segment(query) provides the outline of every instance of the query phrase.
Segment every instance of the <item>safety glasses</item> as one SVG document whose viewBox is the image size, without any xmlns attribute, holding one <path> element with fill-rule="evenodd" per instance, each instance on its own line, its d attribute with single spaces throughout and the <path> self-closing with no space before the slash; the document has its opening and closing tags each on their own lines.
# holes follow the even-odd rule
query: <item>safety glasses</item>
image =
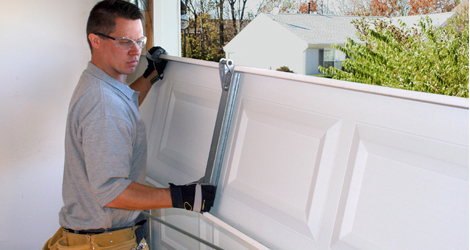
<svg viewBox="0 0 470 250">
<path fill-rule="evenodd" d="M 145 36 L 141 38 L 136 41 L 132 39 L 124 37 L 116 38 L 118 37 L 113 37 L 100 33 L 94 33 L 94 34 L 107 38 L 112 39 L 116 46 L 124 50 L 128 50 L 132 48 L 134 44 L 140 49 L 142 49 L 144 45 L 145 46 L 147 39 Z"/>
</svg>

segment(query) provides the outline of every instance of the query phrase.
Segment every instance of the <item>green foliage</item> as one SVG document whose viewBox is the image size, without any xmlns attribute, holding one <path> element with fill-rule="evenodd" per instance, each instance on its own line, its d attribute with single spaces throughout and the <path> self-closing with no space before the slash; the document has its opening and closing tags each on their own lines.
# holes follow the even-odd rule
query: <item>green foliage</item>
<svg viewBox="0 0 470 250">
<path fill-rule="evenodd" d="M 291 71 L 287 66 L 283 66 L 275 70 L 278 71 L 286 72 L 290 73 L 294 73 L 294 71 Z"/>
<path fill-rule="evenodd" d="M 220 45 L 219 32 L 216 19 L 212 19 L 210 15 L 206 14 L 199 14 L 196 24 L 194 20 L 190 20 L 190 25 L 187 31 L 182 32 L 182 49 L 184 58 L 185 57 L 218 62 L 220 59 L 226 57 L 222 47 L 226 44 Z M 224 31 L 224 36 L 227 36 L 228 31 Z"/>
<path fill-rule="evenodd" d="M 468 9 L 462 13 L 450 19 L 445 27 L 435 27 L 429 18 L 419 20 L 419 29 L 409 28 L 402 22 L 398 28 L 389 21 L 374 19 L 363 19 L 352 22 L 358 30 L 358 37 L 364 44 L 357 43 L 350 39 L 345 44 L 345 48 L 335 44 L 333 47 L 341 51 L 350 57 L 343 62 L 344 71 L 331 67 L 327 69 L 320 66 L 319 70 L 328 76 L 337 79 L 384 86 L 468 98 L 469 94 L 468 88 L 469 76 L 469 52 Z"/>
<path fill-rule="evenodd" d="M 181 36 L 182 56 L 190 58 L 219 62 L 221 58 L 225 58 L 225 54 L 223 47 L 251 21 L 254 17 L 252 13 L 245 13 L 246 0 L 229 0 L 231 1 L 219 0 L 216 1 L 212 0 L 185 0 L 184 3 L 188 7 L 187 12 L 190 22 L 189 28 L 181 32 Z"/>
</svg>

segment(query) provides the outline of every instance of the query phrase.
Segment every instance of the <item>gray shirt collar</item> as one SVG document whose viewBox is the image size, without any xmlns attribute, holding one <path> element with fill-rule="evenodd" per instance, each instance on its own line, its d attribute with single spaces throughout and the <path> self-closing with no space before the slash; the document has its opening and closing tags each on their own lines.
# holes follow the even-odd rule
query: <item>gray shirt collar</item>
<svg viewBox="0 0 470 250">
<path fill-rule="evenodd" d="M 127 85 L 123 84 L 112 77 L 104 71 L 103 70 L 99 68 L 90 61 L 85 71 L 107 83 L 121 92 L 131 101 L 135 101 L 136 97 L 136 95 L 138 99 L 139 92 L 137 92 L 133 90 Z"/>
</svg>

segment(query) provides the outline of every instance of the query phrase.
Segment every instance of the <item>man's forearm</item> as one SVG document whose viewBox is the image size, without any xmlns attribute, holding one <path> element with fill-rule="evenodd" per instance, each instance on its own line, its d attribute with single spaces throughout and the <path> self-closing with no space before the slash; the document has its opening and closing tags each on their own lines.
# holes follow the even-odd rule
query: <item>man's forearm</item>
<svg viewBox="0 0 470 250">
<path fill-rule="evenodd" d="M 154 70 L 147 78 L 145 78 L 142 76 L 140 77 L 131 84 L 129 85 L 132 90 L 140 92 L 139 97 L 139 106 L 141 105 L 148 93 L 149 92 L 152 85 L 150 81 L 153 77 L 157 76 L 157 71 Z"/>
<path fill-rule="evenodd" d="M 111 202 L 106 205 L 105 207 L 124 209 L 131 210 L 146 210 L 155 209 L 168 208 L 172 207 L 172 203 L 170 189 L 166 188 L 155 188 L 137 183 L 132 182 L 122 193 Z"/>
</svg>

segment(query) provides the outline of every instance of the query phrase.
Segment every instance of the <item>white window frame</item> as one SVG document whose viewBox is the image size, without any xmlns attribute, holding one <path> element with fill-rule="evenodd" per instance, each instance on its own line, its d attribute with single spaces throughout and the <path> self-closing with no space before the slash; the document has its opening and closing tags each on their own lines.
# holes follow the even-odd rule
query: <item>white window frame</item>
<svg viewBox="0 0 470 250">
<path fill-rule="evenodd" d="M 342 68 L 342 62 L 346 59 L 346 55 L 342 52 L 338 50 L 331 48 L 325 48 L 323 54 L 323 61 L 322 65 L 324 68 L 328 68 L 331 66 L 341 70 Z M 331 57 L 327 59 L 327 55 L 331 53 L 333 53 L 333 57 Z"/>
</svg>

